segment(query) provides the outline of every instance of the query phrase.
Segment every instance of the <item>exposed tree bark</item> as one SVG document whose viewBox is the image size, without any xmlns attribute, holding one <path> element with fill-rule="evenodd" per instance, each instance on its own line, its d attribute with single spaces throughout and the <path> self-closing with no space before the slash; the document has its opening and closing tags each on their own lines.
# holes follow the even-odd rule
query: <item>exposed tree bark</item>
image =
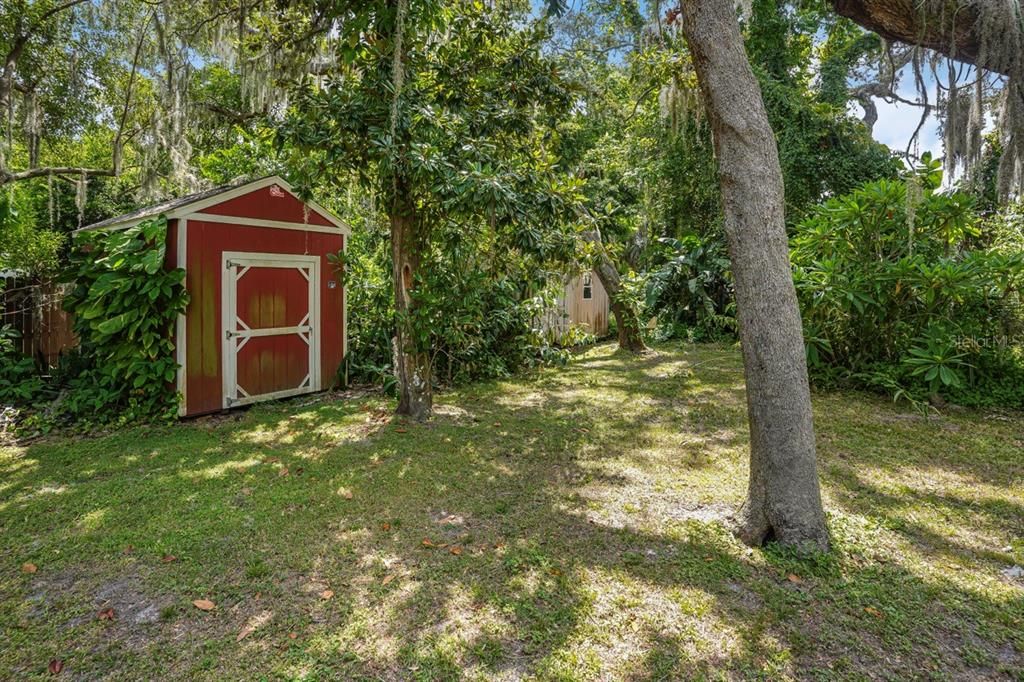
<svg viewBox="0 0 1024 682">
<path fill-rule="evenodd" d="M 621 278 L 614 264 L 605 252 L 599 231 L 595 229 L 584 233 L 583 238 L 597 247 L 598 257 L 594 269 L 609 298 L 610 307 L 616 321 L 619 348 L 634 353 L 641 353 L 647 350 L 641 334 L 641 326 L 637 311 L 622 301 L 622 291 Z"/>
<path fill-rule="evenodd" d="M 820 496 L 810 395 L 801 320 L 791 271 L 784 217 L 783 181 L 774 134 L 769 123 L 759 87 L 747 57 L 732 0 L 688 0 L 682 4 L 683 27 L 713 131 L 724 214 L 724 223 L 735 282 L 739 328 L 744 360 L 751 447 L 748 495 L 740 513 L 739 538 L 751 545 L 773 540 L 789 545 L 828 548 L 829 542 Z"/>
<path fill-rule="evenodd" d="M 395 289 L 396 332 L 393 342 L 393 357 L 399 395 L 399 401 L 396 413 L 417 420 L 426 420 L 432 415 L 432 382 L 430 354 L 417 346 L 410 314 L 415 314 L 415 304 L 411 296 L 420 264 L 420 248 L 422 247 L 414 205 L 408 198 L 408 188 L 403 182 L 397 180 L 390 215 L 393 264 L 393 277 Z"/>
<path fill-rule="evenodd" d="M 430 352 L 420 346 L 416 338 L 415 305 L 412 295 L 420 265 L 423 241 L 419 232 L 421 228 L 407 179 L 396 169 L 402 165 L 400 155 L 392 178 L 391 237 L 395 294 L 396 334 L 393 340 L 393 358 L 400 400 L 395 413 L 421 421 L 428 419 L 432 411 L 432 365 Z M 395 0 L 394 51 L 392 57 L 392 81 L 393 89 L 390 113 L 390 133 L 392 140 L 397 139 L 401 97 L 404 78 L 403 51 L 404 20 L 407 9 L 407 0 Z"/>
<path fill-rule="evenodd" d="M 1004 40 L 1007 45 L 1013 45 L 1011 34 L 1019 35 L 1024 27 L 1010 23 L 1002 27 L 1005 36 L 981 35 L 983 28 L 978 21 L 982 6 L 988 3 L 998 3 L 1004 0 L 930 0 L 926 2 L 919 0 L 831 0 L 836 12 L 889 40 L 893 40 L 928 48 L 958 60 L 974 64 L 990 71 L 1006 74 L 1012 69 L 1019 56 L 998 47 Z"/>
</svg>

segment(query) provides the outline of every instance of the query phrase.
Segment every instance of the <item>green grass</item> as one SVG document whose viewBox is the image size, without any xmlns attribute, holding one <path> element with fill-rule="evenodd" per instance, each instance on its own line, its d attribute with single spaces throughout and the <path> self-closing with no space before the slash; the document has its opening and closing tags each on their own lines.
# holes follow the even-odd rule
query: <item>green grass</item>
<svg viewBox="0 0 1024 682">
<path fill-rule="evenodd" d="M 1001 572 L 1024 561 L 1024 417 L 951 410 L 940 418 L 925 419 L 883 400 L 856 394 L 815 395 L 821 473 L 835 549 L 831 555 L 801 559 L 778 549 L 750 550 L 734 540 L 725 524 L 745 489 L 747 440 L 741 367 L 736 349 L 708 346 L 664 347 L 640 360 L 621 356 L 605 344 L 563 368 L 439 395 L 437 417 L 426 425 L 392 423 L 383 397 L 301 399 L 174 426 L 129 429 L 97 439 L 61 438 L 0 451 L 0 679 L 44 677 L 49 659 L 60 658 L 74 679 L 749 679 L 1024 679 L 1024 586 Z M 201 597 L 217 603 L 210 613 L 191 605 Z M 97 620 L 103 608 L 115 609 L 114 621 Z"/>
</svg>

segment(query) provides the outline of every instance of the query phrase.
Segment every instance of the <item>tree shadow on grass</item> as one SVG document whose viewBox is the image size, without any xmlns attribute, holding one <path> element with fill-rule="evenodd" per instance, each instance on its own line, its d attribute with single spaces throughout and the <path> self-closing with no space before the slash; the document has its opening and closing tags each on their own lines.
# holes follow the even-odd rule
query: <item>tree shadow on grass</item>
<svg viewBox="0 0 1024 682">
<path fill-rule="evenodd" d="M 74 573 L 82 578 L 58 600 L 44 598 L 40 615 L 30 616 L 24 601 L 36 577 L 4 578 L 2 627 L 16 636 L 2 675 L 22 677 L 58 653 L 84 676 L 156 672 L 176 678 L 255 676 L 368 679 L 553 678 L 685 679 L 704 676 L 805 678 L 830 671 L 857 677 L 906 677 L 927 671 L 992 676 L 1020 671 L 1023 642 L 1011 629 L 1023 610 L 1019 600 L 967 589 L 933 574 L 924 577 L 895 557 L 885 563 L 864 559 L 862 550 L 874 537 L 861 527 L 840 535 L 835 557 L 813 560 L 742 548 L 719 523 L 650 518 L 625 508 L 659 485 L 684 508 L 709 503 L 691 491 L 716 476 L 718 503 L 742 492 L 743 480 L 731 480 L 746 432 L 733 427 L 744 406 L 735 398 L 735 376 L 705 373 L 689 356 L 664 355 L 579 365 L 536 380 L 479 385 L 440 399 L 458 407 L 424 426 L 372 422 L 380 401 L 256 409 L 243 420 L 206 429 L 191 425 L 131 432 L 93 441 L 43 444 L 2 465 L 10 496 L 0 514 L 0 557 L 8 568 L 35 559 L 44 574 Z M 167 619 L 145 626 L 146 644 L 130 646 L 91 620 L 68 628 L 68 615 L 90 613 L 96 584 L 128 571 L 143 574 L 145 588 L 180 605 Z M 710 455 L 689 466 L 668 467 L 677 452 L 672 430 L 704 442 Z M 858 515 L 877 507 L 898 518 L 901 508 L 879 491 L 866 490 Z M 725 414 L 678 409 L 680 397 L 707 409 L 719 392 Z M 703 357 L 704 367 L 730 366 L 734 359 L 717 350 Z M 194 597 L 211 597 L 219 609 L 206 615 L 189 606 Z M 272 616 L 246 638 L 235 640 L 246 624 L 267 611 Z"/>
</svg>

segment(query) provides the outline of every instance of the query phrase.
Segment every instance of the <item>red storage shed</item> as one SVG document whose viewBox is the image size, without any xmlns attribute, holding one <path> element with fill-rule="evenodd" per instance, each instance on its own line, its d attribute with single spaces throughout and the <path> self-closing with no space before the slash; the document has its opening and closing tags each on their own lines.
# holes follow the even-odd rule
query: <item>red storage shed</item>
<svg viewBox="0 0 1024 682">
<path fill-rule="evenodd" d="M 346 297 L 335 265 L 326 258 L 347 248 L 349 229 L 341 220 L 315 202 L 301 200 L 281 177 L 274 176 L 239 185 L 222 187 L 173 200 L 86 227 L 81 229 L 123 229 L 162 214 L 168 218 L 167 266 L 184 268 L 190 302 L 184 315 L 179 316 L 175 334 L 178 369 L 177 388 L 182 395 L 181 416 L 193 416 L 260 401 L 318 391 L 333 386 L 347 349 L 347 320 Z"/>
</svg>

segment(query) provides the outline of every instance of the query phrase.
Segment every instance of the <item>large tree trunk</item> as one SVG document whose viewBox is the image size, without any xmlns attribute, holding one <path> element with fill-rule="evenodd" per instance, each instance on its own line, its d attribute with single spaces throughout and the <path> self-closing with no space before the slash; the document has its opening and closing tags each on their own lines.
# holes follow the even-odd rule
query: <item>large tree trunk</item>
<svg viewBox="0 0 1024 682">
<path fill-rule="evenodd" d="M 616 321 L 619 348 L 632 353 L 641 353 L 647 350 L 641 334 L 641 326 L 638 314 L 632 307 L 623 302 L 621 279 L 617 269 L 614 264 L 605 252 L 599 231 L 592 230 L 584 233 L 583 238 L 596 246 L 598 253 L 598 259 L 595 265 L 595 271 L 609 298 L 610 307 Z"/>
<path fill-rule="evenodd" d="M 836 12 L 887 39 L 932 49 L 955 59 L 973 64 L 998 73 L 1007 74 L 1020 63 L 1019 45 L 1024 28 L 1009 10 L 1005 12 L 1006 20 L 990 26 L 980 19 L 986 16 L 1001 16 L 1011 5 L 1003 0 L 897 0 L 831 0 Z"/>
<path fill-rule="evenodd" d="M 774 135 L 769 123 L 758 84 L 747 57 L 737 19 L 734 0 L 688 0 L 682 4 L 683 27 L 712 126 L 724 213 L 724 224 L 734 274 L 740 336 L 745 367 L 751 450 L 748 495 L 742 509 L 738 535 L 750 545 L 775 540 L 785 544 L 828 549 L 828 535 L 820 496 L 810 396 L 801 321 L 792 277 L 784 219 L 783 182 Z"/>
<path fill-rule="evenodd" d="M 432 405 L 431 366 L 429 353 L 417 347 L 411 313 L 415 313 L 415 304 L 411 296 L 420 263 L 420 250 L 422 246 L 417 230 L 418 224 L 414 206 L 408 197 L 408 191 L 404 183 L 396 183 L 390 218 L 396 317 L 396 334 L 393 340 L 393 359 L 399 395 L 397 414 L 407 416 L 417 420 L 427 420 L 431 415 Z"/>
</svg>

